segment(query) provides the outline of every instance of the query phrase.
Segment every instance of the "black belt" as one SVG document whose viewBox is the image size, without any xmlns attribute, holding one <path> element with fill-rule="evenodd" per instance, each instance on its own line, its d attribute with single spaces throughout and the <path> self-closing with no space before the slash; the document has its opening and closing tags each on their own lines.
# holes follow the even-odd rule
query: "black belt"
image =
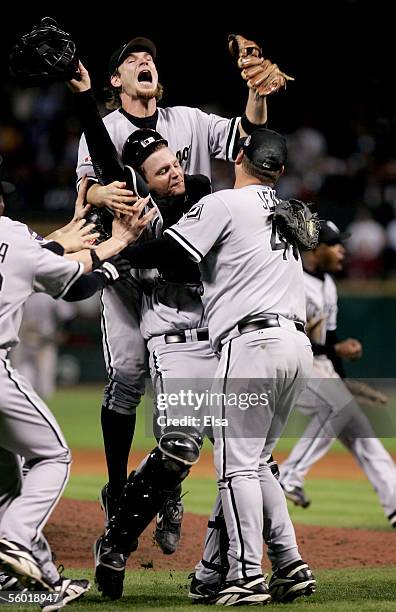
<svg viewBox="0 0 396 612">
<path fill-rule="evenodd" d="M 262 329 L 273 327 L 280 327 L 279 319 L 279 315 L 259 315 L 244 319 L 238 323 L 238 330 L 240 334 L 244 334 L 250 332 Z M 293 321 L 297 331 L 305 333 L 305 326 L 302 322 L 298 321 Z"/>
<path fill-rule="evenodd" d="M 185 331 L 179 331 L 174 333 L 166 334 L 164 336 L 166 344 L 179 343 L 185 343 L 191 341 L 189 337 L 187 339 Z M 196 329 L 197 341 L 209 341 L 209 333 L 207 329 Z"/>
</svg>

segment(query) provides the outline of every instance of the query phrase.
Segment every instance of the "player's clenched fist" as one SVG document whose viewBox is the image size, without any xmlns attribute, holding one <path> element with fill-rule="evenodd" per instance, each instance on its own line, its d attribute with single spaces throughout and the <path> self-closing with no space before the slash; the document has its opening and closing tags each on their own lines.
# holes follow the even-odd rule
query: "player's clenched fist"
<svg viewBox="0 0 396 612">
<path fill-rule="evenodd" d="M 349 360 L 359 359 L 362 355 L 362 345 L 358 340 L 349 338 L 345 340 L 336 344 L 335 344 L 334 348 L 338 356 L 344 359 L 351 359 Z"/>
</svg>

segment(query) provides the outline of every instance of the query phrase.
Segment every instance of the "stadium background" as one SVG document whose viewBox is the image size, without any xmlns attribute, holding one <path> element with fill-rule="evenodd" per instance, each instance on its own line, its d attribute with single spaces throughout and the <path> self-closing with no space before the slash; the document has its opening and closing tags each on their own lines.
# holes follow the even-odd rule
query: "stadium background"
<svg viewBox="0 0 396 612">
<path fill-rule="evenodd" d="M 80 128 L 74 116 L 72 96 L 63 85 L 26 90 L 16 87 L 8 75 L 7 56 L 17 33 L 28 31 L 41 16 L 53 15 L 75 38 L 82 59 L 91 73 L 94 91 L 104 110 L 102 93 L 110 52 L 135 35 L 149 35 L 158 45 L 158 67 L 165 90 L 164 105 L 187 104 L 230 116 L 242 112 L 247 92 L 227 52 L 227 33 L 239 32 L 262 43 L 265 54 L 296 79 L 285 91 L 269 99 L 269 126 L 288 135 L 292 154 L 282 191 L 317 202 L 321 216 L 330 216 L 344 229 L 359 216 L 361 223 L 355 231 L 371 258 L 362 258 L 358 248 L 340 281 L 340 335 L 361 338 L 366 352 L 362 360 L 348 368 L 350 375 L 393 379 L 395 374 L 396 238 L 392 222 L 396 215 L 396 91 L 394 87 L 393 26 L 389 5 L 382 2 L 368 5 L 357 0 L 340 1 L 265 3 L 236 6 L 218 2 L 216 10 L 221 16 L 213 17 L 213 3 L 176 3 L 160 5 L 72 6 L 61 9 L 38 4 L 24 9 L 11 5 L 3 17 L 0 44 L 0 148 L 8 175 L 18 186 L 18 195 L 8 202 L 7 214 L 22 219 L 43 233 L 71 217 L 74 200 L 74 172 Z M 314 502 L 308 511 L 290 508 L 299 531 L 304 524 L 321 531 L 303 532 L 302 545 L 312 544 L 317 553 L 313 565 L 319 577 L 320 591 L 313 601 L 293 604 L 294 611 L 313 603 L 316 610 L 394 610 L 394 534 L 387 525 L 372 489 L 339 444 L 327 459 L 319 463 L 306 487 Z M 101 526 L 96 496 L 105 479 L 99 419 L 101 388 L 104 379 L 97 300 L 82 303 L 61 352 L 60 381 L 72 386 L 64 387 L 49 401 L 73 450 L 74 460 L 69 487 L 49 526 L 50 539 L 57 538 L 59 559 L 74 567 L 90 567 L 89 550 L 84 561 L 73 563 L 73 552 L 92 543 L 92 533 L 84 539 L 81 529 L 89 522 L 95 535 Z M 185 571 L 150 572 L 150 533 L 143 547 L 144 570 L 128 574 L 125 600 L 112 606 L 151 610 L 184 607 L 187 568 L 176 555 L 168 561 Z M 187 481 L 186 510 L 202 516 L 208 512 L 214 492 L 214 477 L 203 469 Z M 147 433 L 151 406 L 149 397 L 140 409 L 138 430 L 131 462 L 132 467 L 153 443 Z M 388 448 L 395 452 L 394 399 L 382 415 L 371 413 Z M 230 186 L 233 173 L 219 162 L 215 168 L 215 187 Z M 290 437 L 281 442 L 277 456 L 283 458 L 303 424 L 293 421 L 288 432 Z M 78 610 L 104 608 L 95 590 Z M 357 540 L 367 542 L 359 556 Z M 86 504 L 77 514 L 78 503 Z M 88 384 L 74 388 L 79 381 Z"/>
</svg>

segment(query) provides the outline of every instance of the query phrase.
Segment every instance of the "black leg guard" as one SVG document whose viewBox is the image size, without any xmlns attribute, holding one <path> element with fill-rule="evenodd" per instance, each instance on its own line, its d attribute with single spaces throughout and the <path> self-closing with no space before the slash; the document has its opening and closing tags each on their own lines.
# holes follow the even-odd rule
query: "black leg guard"
<svg viewBox="0 0 396 612">
<path fill-rule="evenodd" d="M 218 573 L 221 577 L 221 581 L 224 581 L 227 575 L 229 567 L 228 557 L 229 539 L 225 521 L 223 514 L 221 509 L 221 514 L 217 515 L 214 521 L 210 520 L 208 522 L 208 527 L 215 530 L 218 530 L 219 534 L 218 539 L 218 544 L 219 548 L 217 557 L 218 563 L 212 560 L 208 560 L 202 559 L 201 562 L 203 566 Z"/>
<path fill-rule="evenodd" d="M 193 429 L 182 429 L 168 428 L 161 437 L 158 445 L 149 455 L 137 471 L 130 474 L 121 496 L 116 514 L 110 521 L 105 537 L 106 544 L 116 551 L 126 555 L 136 549 L 138 538 L 164 504 L 170 492 L 174 491 L 187 476 L 192 465 L 198 462 L 203 441 L 199 432 Z"/>
<path fill-rule="evenodd" d="M 277 480 L 279 481 L 280 473 L 279 467 L 277 462 L 274 458 L 272 454 L 271 454 L 270 458 L 267 461 L 272 473 Z"/>
</svg>

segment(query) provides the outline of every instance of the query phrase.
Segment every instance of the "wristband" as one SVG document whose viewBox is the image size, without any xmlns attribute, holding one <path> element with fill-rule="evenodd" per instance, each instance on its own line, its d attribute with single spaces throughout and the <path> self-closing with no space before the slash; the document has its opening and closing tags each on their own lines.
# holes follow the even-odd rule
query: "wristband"
<svg viewBox="0 0 396 612">
<path fill-rule="evenodd" d="M 268 124 L 266 122 L 262 124 L 255 124 L 251 122 L 250 121 L 247 117 L 245 113 L 241 116 L 240 124 L 245 133 L 249 135 L 250 134 L 254 131 L 259 128 L 264 127 Z"/>
<path fill-rule="evenodd" d="M 100 259 L 97 255 L 95 249 L 90 249 L 91 258 L 92 262 L 92 270 L 94 270 L 101 266 L 102 265 L 102 261 Z"/>
</svg>

